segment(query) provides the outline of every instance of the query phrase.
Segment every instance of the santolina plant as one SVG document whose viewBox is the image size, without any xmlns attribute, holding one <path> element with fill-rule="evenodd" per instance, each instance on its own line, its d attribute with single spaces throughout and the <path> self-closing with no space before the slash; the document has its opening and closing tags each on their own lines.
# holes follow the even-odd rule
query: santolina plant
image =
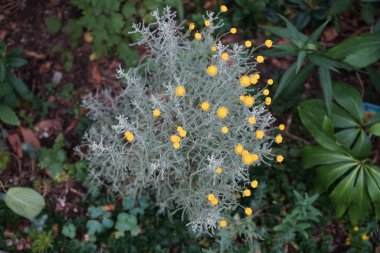
<svg viewBox="0 0 380 253">
<path fill-rule="evenodd" d="M 157 22 L 146 26 L 139 24 L 133 24 L 134 33 L 142 35 L 138 45 L 144 45 L 148 50 L 149 56 L 135 68 L 127 70 L 117 69 L 117 76 L 127 84 L 120 94 L 114 95 L 108 91 L 85 97 L 83 103 L 94 123 L 84 138 L 84 144 L 89 147 L 88 151 L 81 154 L 91 169 L 90 175 L 94 181 L 107 186 L 113 191 L 121 194 L 138 196 L 148 192 L 154 195 L 159 211 L 181 212 L 183 220 L 187 218 L 194 232 L 214 232 L 216 228 L 228 226 L 230 213 L 238 208 L 243 208 L 246 215 L 252 215 L 254 211 L 249 207 L 240 206 L 238 199 L 240 194 L 244 197 L 250 197 L 252 193 L 250 188 L 258 188 L 258 180 L 251 181 L 248 171 L 248 167 L 263 164 L 270 164 L 274 158 L 279 162 L 283 162 L 284 157 L 272 153 L 271 147 L 274 142 L 281 143 L 282 137 L 277 130 L 284 130 L 285 126 L 273 127 L 274 119 L 268 109 L 271 102 L 269 87 L 273 84 L 273 80 L 262 81 L 256 65 L 264 62 L 264 57 L 260 56 L 253 58 L 254 47 L 251 41 L 247 41 L 243 44 L 223 45 L 220 40 L 224 35 L 218 36 L 215 40 L 212 33 L 224 25 L 218 17 L 221 12 L 227 12 L 227 7 L 222 5 L 218 14 L 206 13 L 203 28 L 198 28 L 192 23 L 187 27 L 176 22 L 176 15 L 167 6 L 161 16 L 157 10 L 152 13 Z M 272 42 L 268 39 L 263 46 L 272 47 Z M 230 33 L 235 34 L 237 29 L 231 28 Z"/>
</svg>

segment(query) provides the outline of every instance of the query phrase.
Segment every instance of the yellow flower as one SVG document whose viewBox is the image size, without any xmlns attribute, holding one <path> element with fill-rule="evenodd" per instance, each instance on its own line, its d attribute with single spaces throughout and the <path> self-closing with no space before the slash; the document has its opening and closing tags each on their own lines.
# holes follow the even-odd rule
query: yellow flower
<svg viewBox="0 0 380 253">
<path fill-rule="evenodd" d="M 251 83 L 250 77 L 246 75 L 244 75 L 240 77 L 240 84 L 244 87 L 248 87 Z"/>
<path fill-rule="evenodd" d="M 367 234 L 362 234 L 361 236 L 362 240 L 367 240 L 368 241 L 369 240 L 369 236 L 365 235 Z"/>
<path fill-rule="evenodd" d="M 173 145 L 174 150 L 175 149 L 179 149 L 180 145 L 180 143 L 178 142 L 174 142 Z"/>
<path fill-rule="evenodd" d="M 264 135 L 265 135 L 264 131 L 260 130 L 256 130 L 256 138 L 260 140 L 263 139 Z"/>
<path fill-rule="evenodd" d="M 230 29 L 230 31 L 233 35 L 234 34 L 237 32 L 237 29 L 233 27 L 233 28 Z"/>
<path fill-rule="evenodd" d="M 256 154 L 252 154 L 252 156 L 251 154 L 252 158 L 254 161 L 255 163 L 258 159 L 259 161 L 259 156 Z"/>
<path fill-rule="evenodd" d="M 211 201 L 214 199 L 216 199 L 215 195 L 211 193 L 212 194 L 208 194 L 208 200 Z"/>
<path fill-rule="evenodd" d="M 272 47 L 273 43 L 271 40 L 266 40 L 265 43 L 266 47 L 268 48 Z"/>
<path fill-rule="evenodd" d="M 242 158 L 242 162 L 246 165 L 250 165 L 255 162 L 255 157 L 251 154 L 246 154 L 248 155 L 243 155 Z"/>
<path fill-rule="evenodd" d="M 250 48 L 252 45 L 251 41 L 247 40 L 248 41 L 245 41 L 244 45 L 246 46 L 244 47 Z"/>
<path fill-rule="evenodd" d="M 285 131 L 285 125 L 284 124 L 280 124 L 279 126 L 279 130 L 283 131 L 284 129 Z"/>
<path fill-rule="evenodd" d="M 200 105 L 201 110 L 204 111 L 204 112 L 209 110 L 210 109 L 210 105 L 209 102 L 205 101 L 203 101 Z"/>
<path fill-rule="evenodd" d="M 223 52 L 221 56 L 222 60 L 226 61 L 230 58 L 229 57 L 228 53 L 224 52 L 224 54 Z"/>
<path fill-rule="evenodd" d="M 128 142 L 130 142 L 134 141 L 135 138 L 133 133 L 130 131 L 125 131 L 124 135 Z"/>
<path fill-rule="evenodd" d="M 176 135 L 171 135 L 170 138 L 170 140 L 174 143 L 180 142 L 181 140 L 180 136 Z"/>
<path fill-rule="evenodd" d="M 205 24 L 206 27 L 209 27 L 211 23 L 210 20 L 205 20 L 204 24 Z"/>
<path fill-rule="evenodd" d="M 178 129 L 177 130 L 179 134 L 179 136 L 183 138 L 187 136 L 187 131 L 186 131 L 180 126 L 176 128 Z"/>
<path fill-rule="evenodd" d="M 354 231 L 359 231 L 359 227 L 358 226 L 354 226 Z"/>
<path fill-rule="evenodd" d="M 222 220 L 220 220 L 219 223 L 220 228 L 224 228 L 228 225 L 228 221 L 224 219 Z"/>
<path fill-rule="evenodd" d="M 217 167 L 215 171 L 216 171 L 217 174 L 221 174 L 222 172 L 222 168 L 221 167 Z"/>
<path fill-rule="evenodd" d="M 256 78 L 254 77 L 256 76 L 251 76 L 250 79 L 251 84 L 253 84 L 253 85 L 258 83 L 258 79 Z"/>
<path fill-rule="evenodd" d="M 153 116 L 156 118 L 160 116 L 161 114 L 160 110 L 156 108 L 156 109 L 153 110 Z"/>
<path fill-rule="evenodd" d="M 255 79 L 259 80 L 260 78 L 260 76 L 257 72 L 254 76 Z"/>
<path fill-rule="evenodd" d="M 194 23 L 190 23 L 189 26 L 189 30 L 194 30 L 195 28 L 195 24 Z"/>
<path fill-rule="evenodd" d="M 254 106 L 253 105 L 255 101 L 253 97 L 251 96 L 245 96 L 244 100 L 243 101 L 244 105 L 248 107 Z"/>
<path fill-rule="evenodd" d="M 241 154 L 242 156 L 246 156 L 250 155 L 249 151 L 244 149 Z"/>
<path fill-rule="evenodd" d="M 253 212 L 254 211 L 250 208 L 249 207 L 245 208 L 245 214 L 247 215 L 251 215 Z"/>
<path fill-rule="evenodd" d="M 273 80 L 272 79 L 268 79 L 267 82 L 268 85 L 273 85 Z"/>
<path fill-rule="evenodd" d="M 243 154 L 242 153 L 244 149 L 243 145 L 239 143 L 239 145 L 238 143 L 235 147 L 235 153 L 239 154 Z"/>
<path fill-rule="evenodd" d="M 223 12 L 227 12 L 228 10 L 227 6 L 225 5 L 221 5 L 220 7 L 220 11 Z"/>
<path fill-rule="evenodd" d="M 201 40 L 202 38 L 202 34 L 198 32 L 197 31 L 194 35 L 194 38 L 197 40 Z"/>
<path fill-rule="evenodd" d="M 255 189 L 258 187 L 258 181 L 257 180 L 253 180 L 251 183 L 251 187 Z"/>
<path fill-rule="evenodd" d="M 216 52 L 217 50 L 218 49 L 214 46 L 212 46 L 211 49 L 212 52 Z"/>
<path fill-rule="evenodd" d="M 181 85 L 182 86 L 177 86 L 175 90 L 176 94 L 176 96 L 180 97 L 184 96 L 186 92 L 185 87 Z"/>
<path fill-rule="evenodd" d="M 207 67 L 207 72 L 210 76 L 214 76 L 217 75 L 218 71 L 217 67 L 215 65 L 211 65 Z"/>
<path fill-rule="evenodd" d="M 259 63 L 263 63 L 264 61 L 264 57 L 260 55 L 256 57 L 256 61 Z"/>
<path fill-rule="evenodd" d="M 210 201 L 213 206 L 219 205 L 218 204 L 218 199 L 214 198 L 216 199 L 214 199 Z"/>
<path fill-rule="evenodd" d="M 251 126 L 252 125 L 256 124 L 256 120 L 255 117 L 251 116 L 248 118 L 248 122 Z"/>
<path fill-rule="evenodd" d="M 269 106 L 270 105 L 272 101 L 270 97 L 266 97 L 265 100 L 265 104 Z"/>
<path fill-rule="evenodd" d="M 249 189 L 245 189 L 243 192 L 243 196 L 247 197 L 251 196 L 251 191 Z"/>
<path fill-rule="evenodd" d="M 267 96 L 269 95 L 269 90 L 268 89 L 264 89 L 263 92 L 264 95 Z"/>
<path fill-rule="evenodd" d="M 243 102 L 246 96 L 242 95 L 240 95 L 239 98 L 240 101 Z"/>
<path fill-rule="evenodd" d="M 227 117 L 228 113 L 229 112 L 227 107 L 223 106 L 222 106 L 218 108 L 216 113 L 218 118 L 221 119 L 223 119 Z"/>
<path fill-rule="evenodd" d="M 282 141 L 283 139 L 281 134 L 278 134 L 275 138 L 275 142 L 278 144 L 282 143 Z"/>
<path fill-rule="evenodd" d="M 281 155 L 279 155 L 276 157 L 276 161 L 279 163 L 281 163 L 284 159 L 285 158 Z"/>
<path fill-rule="evenodd" d="M 221 129 L 221 131 L 223 134 L 227 134 L 229 132 L 229 128 L 225 126 L 224 125 Z"/>
</svg>

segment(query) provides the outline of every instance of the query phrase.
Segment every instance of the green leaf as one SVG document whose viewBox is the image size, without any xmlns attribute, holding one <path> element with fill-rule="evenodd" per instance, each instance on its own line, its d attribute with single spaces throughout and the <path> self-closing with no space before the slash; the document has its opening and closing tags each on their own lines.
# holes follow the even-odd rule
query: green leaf
<svg viewBox="0 0 380 253">
<path fill-rule="evenodd" d="M 287 86 L 292 77 L 295 75 L 296 65 L 294 62 L 290 67 L 287 68 L 287 69 L 282 76 L 282 77 L 278 85 L 274 95 L 274 99 L 276 99 Z"/>
<path fill-rule="evenodd" d="M 290 36 L 290 40 L 296 45 L 300 48 L 301 48 L 303 44 L 304 44 L 308 41 L 308 37 L 304 34 L 298 31 L 298 29 L 287 19 L 281 15 L 279 15 L 285 22 L 288 33 Z"/>
<path fill-rule="evenodd" d="M 376 216 L 377 219 L 380 220 L 380 173 L 377 173 L 376 170 L 378 171 L 379 170 L 375 168 L 377 167 L 368 166 L 366 163 L 365 168 L 367 188 L 367 189 L 372 202 L 374 204 Z"/>
<path fill-rule="evenodd" d="M 358 174 L 355 185 L 355 187 L 352 193 L 350 206 L 349 209 L 349 217 L 352 224 L 356 225 L 360 219 L 361 218 L 363 217 L 371 206 L 370 205 L 369 196 L 367 191 L 365 174 L 362 167 L 362 169 L 359 169 Z"/>
<path fill-rule="evenodd" d="M 362 48 L 362 49 L 356 51 L 351 53 L 351 54 L 344 58 L 343 62 L 344 62 L 359 69 L 360 68 L 366 67 L 376 62 L 380 59 L 380 44 L 378 44 L 377 47 Z"/>
<path fill-rule="evenodd" d="M 372 147 L 372 145 L 366 133 L 362 130 L 361 130 L 357 140 L 356 141 L 352 149 L 352 152 L 355 158 L 359 159 L 363 159 L 368 158 L 371 153 Z"/>
<path fill-rule="evenodd" d="M 321 193 L 327 191 L 330 185 L 334 183 L 337 180 L 343 175 L 350 171 L 350 170 L 357 165 L 353 162 L 345 162 L 341 163 L 335 163 L 327 165 L 324 165 L 317 168 L 316 169 L 317 176 L 316 177 L 316 189 L 318 193 Z"/>
<path fill-rule="evenodd" d="M 14 58 L 10 58 L 9 63 L 10 66 L 14 68 L 18 68 L 23 66 L 28 63 L 28 61 L 22 58 L 18 57 L 12 57 Z"/>
<path fill-rule="evenodd" d="M 76 227 L 71 223 L 69 224 L 64 225 L 61 232 L 62 234 L 63 235 L 71 239 L 74 239 L 76 235 Z"/>
<path fill-rule="evenodd" d="M 331 76 L 329 71 L 327 68 L 319 66 L 319 72 L 320 82 L 323 92 L 325 104 L 328 115 L 331 115 L 332 101 L 332 85 Z"/>
<path fill-rule="evenodd" d="M 279 37 L 285 38 L 290 40 L 292 39 L 291 35 L 286 28 L 273 26 L 267 26 L 259 25 L 260 28 L 265 30 L 273 34 L 278 36 Z"/>
<path fill-rule="evenodd" d="M 332 59 L 325 55 L 323 55 L 316 53 L 312 53 L 307 55 L 308 60 L 316 65 L 328 68 L 330 70 L 332 70 L 338 72 L 337 68 L 344 68 L 348 70 L 352 70 L 354 68 L 353 67 L 347 64 L 337 60 Z"/>
<path fill-rule="evenodd" d="M 317 42 L 318 39 L 324 30 L 326 26 L 330 21 L 330 19 L 327 20 L 316 29 L 310 36 L 308 41 L 309 43 L 313 43 Z"/>
<path fill-rule="evenodd" d="M 279 57 L 294 56 L 298 54 L 299 49 L 295 46 L 292 44 L 282 44 L 278 45 L 273 45 L 273 49 L 266 50 L 262 52 L 263 57 L 264 56 L 271 57 Z"/>
<path fill-rule="evenodd" d="M 300 51 L 298 54 L 296 64 L 297 65 L 296 69 L 296 73 L 297 75 L 299 71 L 302 66 L 303 63 L 306 55 L 306 51 Z"/>
<path fill-rule="evenodd" d="M 0 120 L 7 124 L 12 125 L 16 125 L 14 126 L 20 125 L 20 122 L 17 116 L 13 110 L 7 106 L 3 105 L 0 105 Z"/>
<path fill-rule="evenodd" d="M 380 123 L 379 123 L 372 125 L 368 130 L 368 132 L 372 134 L 380 137 Z"/>
<path fill-rule="evenodd" d="M 350 6 L 353 0 L 342 0 L 338 1 L 331 1 L 330 4 L 329 15 L 335 16 L 348 9 Z"/>
<path fill-rule="evenodd" d="M 325 165 L 341 163 L 345 162 L 346 163 L 350 163 L 354 161 L 351 157 L 342 153 L 336 152 L 332 152 L 319 146 L 307 146 L 302 149 L 301 153 L 302 161 L 302 167 L 306 169 L 311 168 L 315 166 L 321 165 Z"/>
<path fill-rule="evenodd" d="M 6 69 L 5 65 L 3 61 L 0 61 L 0 83 L 4 82 L 6 74 Z"/>
<path fill-rule="evenodd" d="M 368 73 L 372 83 L 378 94 L 379 93 L 380 95 L 380 73 L 373 67 L 370 66 L 366 68 L 366 69 Z"/>
<path fill-rule="evenodd" d="M 368 119 L 367 126 L 371 126 L 372 125 L 380 122 L 380 111 L 376 112 L 369 120 Z"/>
<path fill-rule="evenodd" d="M 25 100 L 30 101 L 33 99 L 33 95 L 31 91 L 28 88 L 23 81 L 15 76 L 11 76 L 10 81 L 12 84 L 14 88 L 20 96 L 24 98 Z"/>
<path fill-rule="evenodd" d="M 97 234 L 101 233 L 103 230 L 104 229 L 102 225 L 99 221 L 95 220 L 89 220 L 86 225 L 88 234 L 91 236 Z"/>
<path fill-rule="evenodd" d="M 136 233 L 137 229 L 140 233 L 140 229 L 137 223 L 137 219 L 135 215 L 124 213 L 120 213 L 117 218 L 117 221 L 115 227 L 119 232 L 131 231 L 131 233 Z"/>
<path fill-rule="evenodd" d="M 333 96 L 337 103 L 357 120 L 357 122 L 363 123 L 364 113 L 363 109 L 363 105 L 361 97 L 358 91 L 351 85 L 341 82 L 334 82 L 333 89 Z"/>
<path fill-rule="evenodd" d="M 34 190 L 29 188 L 17 187 L 13 187 L 6 192 L 4 200 L 6 205 L 14 212 L 19 215 L 28 219 L 32 219 L 38 215 L 45 206 L 45 201 L 43 197 L 39 193 Z"/>
<path fill-rule="evenodd" d="M 358 128 L 348 128 L 350 129 L 345 129 L 336 133 L 335 135 L 338 141 L 338 142 L 342 144 L 348 148 L 351 148 L 352 145 L 357 138 L 358 134 L 360 133 L 360 129 Z"/>
<path fill-rule="evenodd" d="M 337 105 L 333 104 L 332 109 L 332 113 L 331 117 L 333 124 L 335 128 L 351 128 L 353 127 L 360 128 L 360 126 L 356 120 L 350 115 L 345 111 L 339 107 Z"/>
<path fill-rule="evenodd" d="M 56 17 L 52 17 L 45 19 L 45 24 L 48 32 L 52 34 L 56 34 L 60 30 L 62 23 L 60 18 Z"/>
</svg>

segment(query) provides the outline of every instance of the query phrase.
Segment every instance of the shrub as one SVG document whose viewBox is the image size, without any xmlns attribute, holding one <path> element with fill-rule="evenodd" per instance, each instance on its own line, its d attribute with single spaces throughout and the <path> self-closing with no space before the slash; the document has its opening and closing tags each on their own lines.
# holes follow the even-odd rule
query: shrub
<svg viewBox="0 0 380 253">
<path fill-rule="evenodd" d="M 142 193 L 149 192 L 154 194 L 160 213 L 165 211 L 182 212 L 182 218 L 187 217 L 193 230 L 199 232 L 214 232 L 218 225 L 222 227 L 228 225 L 229 214 L 238 207 L 243 207 L 246 215 L 252 215 L 252 209 L 238 204 L 238 196 L 242 193 L 247 198 L 250 194 L 250 179 L 248 169 L 251 165 L 270 164 L 275 156 L 271 148 L 273 142 L 281 143 L 282 139 L 281 134 L 273 136 L 278 127 L 270 127 L 275 120 L 267 108 L 271 101 L 267 87 L 259 87 L 258 83 L 260 76 L 256 66 L 265 60 L 259 55 L 254 62 L 251 57 L 255 49 L 247 44 L 249 48 L 236 44 L 228 47 L 212 37 L 214 30 L 224 26 L 215 13 L 208 13 L 204 18 L 206 27 L 196 31 L 193 24 L 183 33 L 184 25 L 177 25 L 176 16 L 167 6 L 160 17 L 158 10 L 151 13 L 157 21 L 147 26 L 133 24 L 134 32 L 140 35 L 142 39 L 137 43 L 148 48 L 149 56 L 144 63 L 127 71 L 120 68 L 117 71 L 118 77 L 125 80 L 127 86 L 120 94 L 113 96 L 111 90 L 85 97 L 83 103 L 94 123 L 84 138 L 84 144 L 89 146 L 87 153 L 79 152 L 91 168 L 90 175 L 94 181 L 106 185 L 113 191 L 125 195 L 138 196 Z M 283 157 L 279 155 L 276 160 L 282 163 Z M 267 41 L 266 45 L 271 47 L 271 42 Z M 274 83 L 270 80 L 269 85 Z"/>
</svg>

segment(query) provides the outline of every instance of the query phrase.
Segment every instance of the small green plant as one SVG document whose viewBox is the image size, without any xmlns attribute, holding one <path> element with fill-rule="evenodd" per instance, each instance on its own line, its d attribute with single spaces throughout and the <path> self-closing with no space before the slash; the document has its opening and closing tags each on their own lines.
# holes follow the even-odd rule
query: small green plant
<svg viewBox="0 0 380 253">
<path fill-rule="evenodd" d="M 373 206 L 377 219 L 380 219 L 380 167 L 375 164 L 379 162 L 376 157 L 371 159 L 372 143 L 376 137 L 380 136 L 380 113 L 378 113 L 370 120 L 365 120 L 363 105 L 360 95 L 357 90 L 348 84 L 340 83 L 334 83 L 333 90 L 334 103 L 332 107 L 332 112 L 329 118 L 322 107 L 324 101 L 318 100 L 309 100 L 302 103 L 298 109 L 301 120 L 304 125 L 310 132 L 319 146 L 306 146 L 302 152 L 302 163 L 305 168 L 316 168 L 316 188 L 318 192 L 328 192 L 338 217 L 342 216 L 347 212 L 352 223 L 357 224 Z"/>
<path fill-rule="evenodd" d="M 27 87 L 23 81 L 14 75 L 13 70 L 19 68 L 23 66 L 28 62 L 25 59 L 21 58 L 22 49 L 17 49 L 7 55 L 5 45 L 1 40 L 0 45 L 0 111 L 0 121 L 10 125 L 19 125 L 20 123 L 19 119 L 16 114 L 14 110 L 19 104 L 18 100 L 17 95 L 28 101 L 32 100 L 33 96 L 31 92 Z"/>
<path fill-rule="evenodd" d="M 32 241 L 32 244 L 31 249 L 32 253 L 44 253 L 49 252 L 49 250 L 53 247 L 54 241 L 54 237 L 52 233 L 51 232 L 39 231 L 35 230 L 37 231 L 34 231 L 30 232 L 30 236 Z"/>
</svg>

